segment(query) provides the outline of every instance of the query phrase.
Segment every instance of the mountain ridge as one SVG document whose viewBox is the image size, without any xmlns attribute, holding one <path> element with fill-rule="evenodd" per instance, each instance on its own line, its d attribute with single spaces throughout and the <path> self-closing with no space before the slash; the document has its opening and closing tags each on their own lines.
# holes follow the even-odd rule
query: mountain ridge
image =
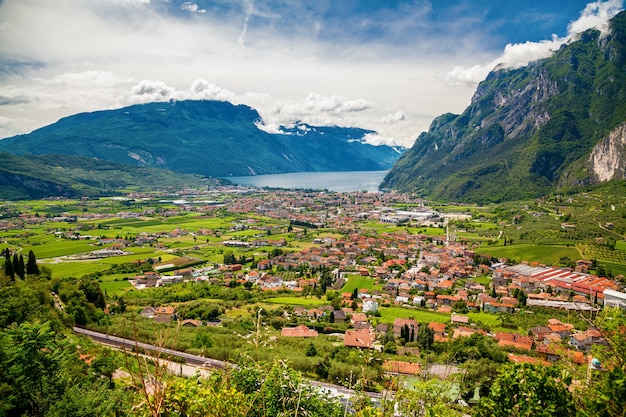
<svg viewBox="0 0 626 417">
<path fill-rule="evenodd" d="M 208 182 L 219 182 L 219 180 L 202 178 L 196 175 L 182 174 L 155 168 L 139 168 L 117 163 L 79 156 L 57 155 L 35 155 L 21 156 L 0 152 L 0 199 L 13 200 L 46 198 L 51 197 L 66 197 L 70 198 L 121 195 L 124 189 L 132 188 L 139 190 L 171 190 L 189 187 L 196 188 L 206 187 Z"/>
<path fill-rule="evenodd" d="M 421 134 L 410 149 L 396 162 L 379 188 L 418 193 L 436 199 L 476 202 L 496 202 L 536 197 L 574 187 L 592 185 L 605 180 L 624 180 L 623 157 L 625 149 L 622 126 L 626 119 L 626 13 L 622 12 L 611 20 L 609 33 L 605 35 L 596 30 L 589 30 L 581 34 L 577 40 L 563 46 L 550 57 L 517 69 L 496 69 L 478 86 L 470 104 L 461 115 L 445 114 L 434 119 L 428 131 Z M 611 135 L 619 137 L 597 149 Z M 607 159 L 605 150 L 611 148 L 612 160 Z"/>
<path fill-rule="evenodd" d="M 114 110 L 106 110 L 69 116 L 25 135 L 0 140 L 0 150 L 16 154 L 64 154 L 86 156 L 137 166 L 160 167 L 179 172 L 217 177 L 311 171 L 340 171 L 385 170 L 390 168 L 401 152 L 386 145 L 374 146 L 359 141 L 365 136 L 376 132 L 358 128 L 330 127 L 306 127 L 297 139 L 294 134 L 302 125 L 284 129 L 287 134 L 272 134 L 258 128 L 260 117 L 257 111 L 247 106 L 218 101 L 168 101 L 134 105 Z"/>
</svg>

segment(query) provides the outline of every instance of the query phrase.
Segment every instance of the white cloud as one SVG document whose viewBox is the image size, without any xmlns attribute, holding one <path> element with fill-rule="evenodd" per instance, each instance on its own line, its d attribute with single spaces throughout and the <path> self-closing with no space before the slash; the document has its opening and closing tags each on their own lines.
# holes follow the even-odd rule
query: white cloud
<svg viewBox="0 0 626 417">
<path fill-rule="evenodd" d="M 192 2 L 185 2 L 179 7 L 183 10 L 193 13 L 206 13 L 206 9 L 199 9 L 198 5 Z"/>
<path fill-rule="evenodd" d="M 166 101 L 173 98 L 174 89 L 168 86 L 162 81 L 143 80 L 136 86 L 132 87 L 131 92 L 130 101 L 137 103 L 142 103 Z"/>
<path fill-rule="evenodd" d="M 451 85 L 464 85 L 473 86 L 485 79 L 489 72 L 497 67 L 505 69 L 513 69 L 525 66 L 532 62 L 549 57 L 562 45 L 574 39 L 576 35 L 588 29 L 593 28 L 600 29 L 604 34 L 608 29 L 608 21 L 622 9 L 622 0 L 611 0 L 589 3 L 581 13 L 580 17 L 568 26 L 568 35 L 562 38 L 553 35 L 551 40 L 544 40 L 537 42 L 529 42 L 514 44 L 507 44 L 501 56 L 484 64 L 468 67 L 456 66 L 440 79 Z"/>
<path fill-rule="evenodd" d="M 400 122 L 406 120 L 406 115 L 401 111 L 397 111 L 396 113 L 387 115 L 381 118 L 381 123 L 388 124 L 390 124 Z"/>
<path fill-rule="evenodd" d="M 568 26 L 568 33 L 570 36 L 584 31 L 591 28 L 595 28 L 605 33 L 608 31 L 608 21 L 620 11 L 622 10 L 622 0 L 609 0 L 607 1 L 598 1 L 593 3 L 589 3 L 581 13 L 581 16 L 575 21 Z"/>
<path fill-rule="evenodd" d="M 61 117 L 80 112 L 116 108 L 136 103 L 188 99 L 210 99 L 248 105 L 258 110 L 264 121 L 264 129 L 274 131 L 297 120 L 314 125 L 333 125 L 359 127 L 379 131 L 371 140 L 398 143 L 409 147 L 422 130 L 426 130 L 434 117 L 446 112 L 461 112 L 469 102 L 476 84 L 500 61 L 493 61 L 493 52 L 484 50 L 479 31 L 466 33 L 468 27 L 477 27 L 474 15 L 443 22 L 439 27 L 428 20 L 435 7 L 429 2 L 406 2 L 399 13 L 393 6 L 376 8 L 380 13 L 370 17 L 369 10 L 347 22 L 327 13 L 337 7 L 328 2 L 303 2 L 279 1 L 280 9 L 269 9 L 274 2 L 246 0 L 210 2 L 157 0 L 5 0 L 0 2 L 0 58 L 5 65 L 0 66 L 0 97 L 7 97 L 7 105 L 2 106 L 2 116 L 16 121 L 0 133 L 0 137 L 22 132 L 54 122 Z M 542 47 L 550 48 L 546 45 L 509 45 L 503 55 L 518 63 L 540 55 Z M 440 77 L 455 65 L 459 66 L 447 77 Z M 603 11 L 590 9 L 589 16 L 601 15 Z M 347 8 L 360 2 L 356 0 L 342 5 Z M 488 66 L 475 66 L 477 62 L 488 62 Z"/>
</svg>

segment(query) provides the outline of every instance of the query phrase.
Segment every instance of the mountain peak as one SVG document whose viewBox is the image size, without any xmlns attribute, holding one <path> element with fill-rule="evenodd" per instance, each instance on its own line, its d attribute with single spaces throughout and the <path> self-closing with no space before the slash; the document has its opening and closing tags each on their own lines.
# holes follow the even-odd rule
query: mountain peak
<svg viewBox="0 0 626 417">
<path fill-rule="evenodd" d="M 395 149 L 387 146 L 375 147 L 355 140 L 372 131 L 357 128 L 319 127 L 302 124 L 286 129 L 284 134 L 269 133 L 259 128 L 261 118 L 256 110 L 248 106 L 219 101 L 171 100 L 173 101 L 139 104 L 115 110 L 105 110 L 69 116 L 26 135 L 22 135 L 0 141 L 0 150 L 17 154 L 60 154 L 86 156 L 132 165 L 162 167 L 175 171 L 216 177 L 293 172 L 382 170 L 389 169 L 399 155 Z"/>
<path fill-rule="evenodd" d="M 608 177 L 606 164 L 611 158 L 603 158 L 603 149 L 619 153 L 620 138 L 605 142 L 608 137 L 622 138 L 615 134 L 626 120 L 626 13 L 622 12 L 612 19 L 609 32 L 605 35 L 596 30 L 587 30 L 575 41 L 563 46 L 550 57 L 516 69 L 495 69 L 478 87 L 470 104 L 461 115 L 445 114 L 435 119 L 430 127 L 398 161 L 381 184 L 381 188 L 417 192 L 439 199 L 484 202 L 537 197 L 556 190 L 584 184 L 592 184 Z M 625 179 L 617 165 L 609 169 L 611 179 Z M 592 175 L 594 162 L 603 161 L 602 175 Z"/>
</svg>

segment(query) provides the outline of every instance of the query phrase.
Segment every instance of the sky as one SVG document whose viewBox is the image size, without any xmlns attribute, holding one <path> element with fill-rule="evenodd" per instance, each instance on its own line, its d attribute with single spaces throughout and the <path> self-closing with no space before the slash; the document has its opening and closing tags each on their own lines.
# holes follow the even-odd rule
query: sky
<svg viewBox="0 0 626 417">
<path fill-rule="evenodd" d="M 26 133 L 76 113 L 118 108 L 147 102 L 192 99 L 222 100 L 253 107 L 262 115 L 261 129 L 274 132 L 297 121 L 319 126 L 359 127 L 376 131 L 367 141 L 410 147 L 421 132 L 427 130 L 433 119 L 446 112 L 461 113 L 469 104 L 479 82 L 495 67 L 516 68 L 547 56 L 581 32 L 593 27 L 606 31 L 608 20 L 623 8 L 623 0 L 588 1 L 566 0 L 303 0 L 0 0 L 0 138 Z"/>
</svg>

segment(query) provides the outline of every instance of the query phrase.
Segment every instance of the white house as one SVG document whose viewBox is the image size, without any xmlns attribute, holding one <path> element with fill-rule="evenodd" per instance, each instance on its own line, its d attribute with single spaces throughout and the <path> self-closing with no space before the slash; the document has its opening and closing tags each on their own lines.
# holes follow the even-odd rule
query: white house
<svg viewBox="0 0 626 417">
<path fill-rule="evenodd" d="M 363 300 L 362 310 L 364 313 L 371 312 L 376 312 L 378 308 L 378 303 L 375 299 L 369 298 Z"/>
</svg>

